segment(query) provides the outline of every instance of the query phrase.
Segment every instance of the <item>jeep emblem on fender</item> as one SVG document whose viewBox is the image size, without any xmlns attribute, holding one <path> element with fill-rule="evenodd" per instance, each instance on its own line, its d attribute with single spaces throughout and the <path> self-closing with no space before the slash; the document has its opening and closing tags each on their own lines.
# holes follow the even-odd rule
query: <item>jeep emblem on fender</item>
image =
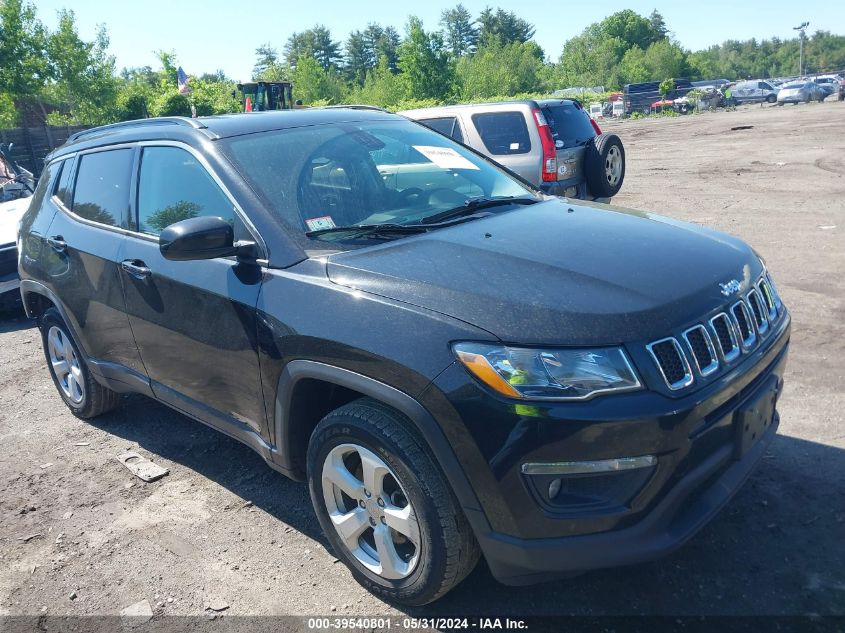
<svg viewBox="0 0 845 633">
<path fill-rule="evenodd" d="M 721 294 L 727 297 L 740 291 L 741 286 L 739 281 L 733 279 L 728 282 L 723 284 L 721 282 L 719 285 L 721 289 Z"/>
</svg>

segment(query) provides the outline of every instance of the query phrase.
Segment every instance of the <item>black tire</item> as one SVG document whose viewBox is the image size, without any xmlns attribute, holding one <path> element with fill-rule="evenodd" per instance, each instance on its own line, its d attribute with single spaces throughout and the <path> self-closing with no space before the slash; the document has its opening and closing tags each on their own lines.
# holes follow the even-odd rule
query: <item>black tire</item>
<svg viewBox="0 0 845 633">
<path fill-rule="evenodd" d="M 623 144 L 616 134 L 600 134 L 586 147 L 585 169 L 586 181 L 593 196 L 598 198 L 611 197 L 617 194 L 623 184 L 625 172 L 625 156 Z M 609 173 L 608 159 L 614 147 L 621 158 L 621 170 L 615 181 Z"/>
<path fill-rule="evenodd" d="M 776 95 L 772 94 L 768 94 L 766 98 L 767 103 L 775 103 L 776 101 Z"/>
<path fill-rule="evenodd" d="M 55 308 L 50 308 L 44 312 L 39 321 L 42 337 L 42 342 L 49 371 L 58 392 L 67 406 L 75 416 L 84 419 L 93 418 L 116 408 L 120 400 L 119 394 L 101 385 L 93 379 L 76 342 L 70 333 L 69 329 Z M 58 328 L 63 336 L 72 347 L 79 367 L 80 378 L 79 383 L 83 386 L 81 400 L 75 401 L 64 392 L 51 360 L 48 339 L 48 335 L 52 328 Z"/>
<path fill-rule="evenodd" d="M 480 550 L 469 525 L 448 483 L 421 440 L 411 433 L 412 422 L 392 408 L 373 400 L 364 398 L 345 405 L 327 415 L 317 426 L 312 434 L 307 451 L 307 475 L 312 502 L 321 526 L 338 558 L 344 562 L 356 580 L 369 591 L 386 601 L 411 606 L 427 604 L 439 598 L 460 582 L 472 571 L 480 557 Z M 416 566 L 404 578 L 393 580 L 382 577 L 362 564 L 340 537 L 331 520 L 324 495 L 322 474 L 324 462 L 337 447 L 351 444 L 372 452 L 390 468 L 412 507 L 419 526 L 420 544 Z M 370 532 L 367 527 L 361 537 Z"/>
</svg>

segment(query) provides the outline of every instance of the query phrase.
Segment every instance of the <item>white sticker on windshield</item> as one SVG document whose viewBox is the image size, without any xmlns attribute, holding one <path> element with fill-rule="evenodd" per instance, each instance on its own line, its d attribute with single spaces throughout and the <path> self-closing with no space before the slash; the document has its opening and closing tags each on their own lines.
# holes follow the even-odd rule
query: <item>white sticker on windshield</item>
<svg viewBox="0 0 845 633">
<path fill-rule="evenodd" d="M 335 228 L 335 224 L 331 216 L 323 216 L 315 218 L 307 219 L 305 221 L 309 231 L 315 231 L 325 229 Z"/>
<path fill-rule="evenodd" d="M 439 167 L 445 169 L 462 169 L 479 170 L 479 168 L 467 159 L 459 154 L 453 148 L 432 146 L 413 146 L 413 148 L 425 156 L 432 162 Z"/>
</svg>

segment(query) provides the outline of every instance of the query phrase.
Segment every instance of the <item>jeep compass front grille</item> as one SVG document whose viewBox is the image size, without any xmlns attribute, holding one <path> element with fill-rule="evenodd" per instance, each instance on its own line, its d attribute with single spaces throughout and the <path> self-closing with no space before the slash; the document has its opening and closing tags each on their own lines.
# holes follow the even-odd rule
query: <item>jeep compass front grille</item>
<svg viewBox="0 0 845 633">
<path fill-rule="evenodd" d="M 743 354 L 751 352 L 769 331 L 781 314 L 782 304 L 768 276 L 763 275 L 744 298 L 731 305 L 729 309 L 714 316 L 706 323 L 696 324 L 684 331 L 681 337 L 686 345 L 682 346 L 677 337 L 662 338 L 645 346 L 669 389 L 676 390 L 691 386 L 697 378 L 705 378 L 730 364 Z"/>
</svg>

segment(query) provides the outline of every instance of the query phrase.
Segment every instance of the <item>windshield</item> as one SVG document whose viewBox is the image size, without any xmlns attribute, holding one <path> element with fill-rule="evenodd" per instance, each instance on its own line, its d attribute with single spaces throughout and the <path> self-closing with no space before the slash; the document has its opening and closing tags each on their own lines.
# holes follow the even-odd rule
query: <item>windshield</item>
<svg viewBox="0 0 845 633">
<path fill-rule="evenodd" d="M 797 89 L 802 88 L 805 86 L 805 82 L 798 82 L 794 83 L 790 83 L 783 86 L 783 89 Z"/>
<path fill-rule="evenodd" d="M 443 213 L 483 199 L 536 197 L 535 192 L 477 155 L 426 127 L 404 120 L 327 124 L 245 135 L 223 140 L 224 151 L 278 219 L 304 239 L 318 239 L 336 241 L 355 239 L 351 233 L 324 232 L 334 228 L 361 225 L 413 225 L 430 220 Z M 507 207 L 497 206 L 493 211 L 497 212 Z"/>
</svg>

